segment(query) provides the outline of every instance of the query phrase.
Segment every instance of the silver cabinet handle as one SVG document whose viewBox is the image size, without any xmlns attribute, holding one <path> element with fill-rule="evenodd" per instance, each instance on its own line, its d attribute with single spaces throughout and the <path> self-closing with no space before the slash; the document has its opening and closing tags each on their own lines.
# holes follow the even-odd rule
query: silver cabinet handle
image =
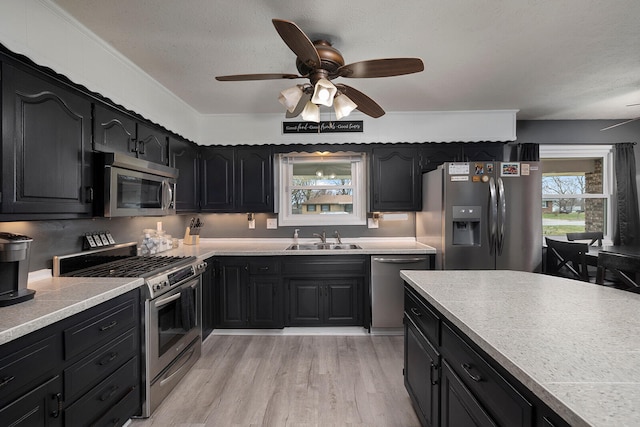
<svg viewBox="0 0 640 427">
<path fill-rule="evenodd" d="M 387 258 L 376 257 L 372 258 L 372 260 L 377 262 L 394 264 L 415 263 L 428 260 L 426 259 L 428 258 L 422 258 L 418 257 L 414 258 Z"/>
</svg>

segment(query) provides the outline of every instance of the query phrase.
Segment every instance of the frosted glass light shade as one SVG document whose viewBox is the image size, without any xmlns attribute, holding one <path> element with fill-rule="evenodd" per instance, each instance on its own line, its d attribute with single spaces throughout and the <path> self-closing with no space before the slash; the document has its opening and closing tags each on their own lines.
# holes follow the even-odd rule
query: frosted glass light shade
<svg viewBox="0 0 640 427">
<path fill-rule="evenodd" d="M 339 93 L 334 100 L 334 108 L 337 121 L 344 117 L 347 117 L 353 110 L 357 108 L 357 104 L 356 104 L 349 98 L 345 95 Z"/>
<path fill-rule="evenodd" d="M 294 111 L 298 103 L 303 95 L 303 92 L 299 85 L 297 85 L 282 91 L 281 90 L 278 100 L 291 114 Z"/>
<path fill-rule="evenodd" d="M 320 111 L 318 106 L 311 101 L 309 101 L 306 105 L 301 114 L 303 120 L 308 121 L 319 123 L 320 119 Z"/>
<path fill-rule="evenodd" d="M 324 78 L 320 78 L 316 83 L 311 101 L 315 104 L 319 104 L 324 105 L 330 107 L 333 105 L 333 98 L 337 92 L 337 88 L 328 80 Z"/>
</svg>

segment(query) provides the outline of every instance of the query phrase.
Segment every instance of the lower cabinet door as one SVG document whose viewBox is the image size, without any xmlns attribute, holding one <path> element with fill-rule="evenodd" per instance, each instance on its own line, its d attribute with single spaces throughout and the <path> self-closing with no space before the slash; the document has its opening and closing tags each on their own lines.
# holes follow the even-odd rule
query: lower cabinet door
<svg viewBox="0 0 640 427">
<path fill-rule="evenodd" d="M 62 381 L 61 377 L 58 375 L 4 407 L 0 409 L 0 424 L 6 426 L 22 426 L 26 427 L 47 426 L 62 426 Z"/>
<path fill-rule="evenodd" d="M 463 426 L 468 427 L 476 426 L 483 427 L 495 427 L 497 425 L 485 411 L 469 390 L 444 360 L 442 364 L 441 411 L 441 426 L 446 427 L 459 427 Z"/>
<path fill-rule="evenodd" d="M 250 278 L 249 311 L 249 323 L 251 327 L 264 328 L 283 328 L 284 322 L 281 283 L 279 276 L 258 276 Z"/>
<path fill-rule="evenodd" d="M 428 427 L 438 426 L 439 398 L 440 400 L 439 389 L 438 366 L 440 357 L 438 353 L 417 329 L 410 320 L 405 319 L 405 354 L 404 375 L 405 385 L 410 396 L 417 414 L 423 426 Z"/>
</svg>

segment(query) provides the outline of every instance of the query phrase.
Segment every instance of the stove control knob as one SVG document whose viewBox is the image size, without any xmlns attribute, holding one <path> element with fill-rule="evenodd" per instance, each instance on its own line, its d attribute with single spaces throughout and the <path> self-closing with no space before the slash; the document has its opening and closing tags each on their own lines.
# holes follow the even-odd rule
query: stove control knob
<svg viewBox="0 0 640 427">
<path fill-rule="evenodd" d="M 155 284 L 154 286 L 153 284 L 153 289 L 156 290 L 160 290 L 161 286 L 160 284 Z"/>
<path fill-rule="evenodd" d="M 167 287 L 169 286 L 169 282 L 165 280 L 165 281 L 162 282 L 162 286 Z"/>
</svg>

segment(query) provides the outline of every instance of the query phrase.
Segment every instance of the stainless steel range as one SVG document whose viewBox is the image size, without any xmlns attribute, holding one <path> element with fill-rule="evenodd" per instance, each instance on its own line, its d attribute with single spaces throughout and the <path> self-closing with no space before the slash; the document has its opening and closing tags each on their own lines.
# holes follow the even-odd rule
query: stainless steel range
<svg viewBox="0 0 640 427">
<path fill-rule="evenodd" d="M 201 320 L 201 276 L 207 265 L 193 257 L 153 256 L 136 256 L 136 242 L 69 255 L 54 257 L 53 270 L 54 276 L 75 277 L 140 277 L 144 279 L 144 337 L 143 350 L 145 363 L 144 386 L 145 393 L 141 417 L 149 417 L 152 413 L 200 356 L 202 331 Z"/>
</svg>

